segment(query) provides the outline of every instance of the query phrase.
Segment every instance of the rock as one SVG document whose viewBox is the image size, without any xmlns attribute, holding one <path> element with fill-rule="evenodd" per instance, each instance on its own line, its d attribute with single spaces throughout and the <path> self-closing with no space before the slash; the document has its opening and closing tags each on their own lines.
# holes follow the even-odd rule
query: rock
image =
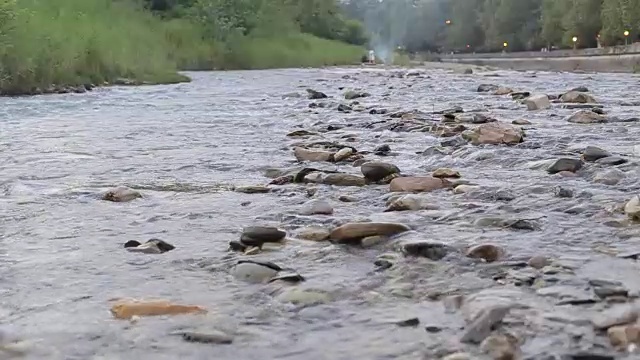
<svg viewBox="0 0 640 360">
<path fill-rule="evenodd" d="M 423 197 L 411 194 L 407 194 L 390 202 L 385 212 L 400 211 L 407 211 L 430 210 L 435 210 L 439 208 Z"/>
<path fill-rule="evenodd" d="M 526 92 L 526 91 L 524 92 L 514 92 L 510 94 L 513 100 L 523 100 L 531 96 L 532 95 L 530 92 Z"/>
<path fill-rule="evenodd" d="M 240 186 L 242 187 L 237 187 L 234 189 L 236 192 L 250 194 L 268 193 L 272 190 L 271 189 L 265 186 Z"/>
<path fill-rule="evenodd" d="M 513 120 L 512 123 L 514 125 L 529 125 L 533 124 L 529 121 L 524 119 L 516 119 L 518 120 Z"/>
<path fill-rule="evenodd" d="M 314 241 L 324 241 L 329 239 L 330 235 L 330 230 L 324 228 L 312 226 L 301 229 L 297 232 L 296 231 L 295 237 L 303 240 Z"/>
<path fill-rule="evenodd" d="M 393 236 L 411 230 L 409 227 L 403 224 L 395 223 L 375 223 L 371 222 L 369 223 L 348 223 L 338 227 L 331 231 L 330 235 L 330 239 L 340 243 L 346 243 L 359 241 L 365 237 L 374 236 Z"/>
<path fill-rule="evenodd" d="M 400 327 L 417 327 L 420 323 L 420 322 L 419 318 L 412 318 L 408 319 L 399 321 L 396 322 L 396 325 Z"/>
<path fill-rule="evenodd" d="M 328 201 L 324 200 L 311 200 L 303 204 L 299 212 L 302 215 L 329 215 L 333 214 L 334 209 Z"/>
<path fill-rule="evenodd" d="M 564 94 L 560 98 L 560 100 L 565 103 L 589 103 L 593 104 L 598 102 L 594 97 L 589 94 L 582 92 L 572 90 Z"/>
<path fill-rule="evenodd" d="M 390 184 L 390 192 L 428 192 L 444 188 L 448 186 L 448 181 L 437 178 L 431 177 L 399 177 L 392 180 Z"/>
<path fill-rule="evenodd" d="M 149 301 L 125 300 L 119 300 L 112 306 L 110 310 L 114 318 L 119 319 L 130 319 L 135 316 L 141 317 L 146 316 L 178 315 L 183 314 L 197 314 L 206 313 L 207 310 L 199 306 L 174 304 L 168 301 L 163 300 Z"/>
<path fill-rule="evenodd" d="M 547 257 L 539 255 L 535 256 L 533 256 L 527 263 L 527 265 L 535 269 L 541 269 L 551 264 L 551 262 Z"/>
<path fill-rule="evenodd" d="M 270 283 L 280 281 L 290 283 L 297 283 L 305 281 L 306 279 L 295 271 L 291 269 L 283 269 L 278 272 L 278 274 L 270 279 L 269 280 Z"/>
<path fill-rule="evenodd" d="M 565 158 L 561 158 L 557 160 L 547 168 L 547 172 L 551 174 L 555 174 L 566 171 L 574 173 L 581 169 L 583 164 L 580 159 Z"/>
<path fill-rule="evenodd" d="M 441 140 L 440 145 L 443 147 L 459 147 L 463 146 L 467 144 L 467 141 L 461 136 L 456 136 L 442 141 Z"/>
<path fill-rule="evenodd" d="M 448 168 L 438 168 L 433 172 L 432 176 L 435 178 L 460 178 L 461 176 L 459 172 Z"/>
<path fill-rule="evenodd" d="M 383 162 L 377 162 L 367 162 L 361 165 L 361 171 L 365 178 L 369 181 L 373 182 L 377 182 L 382 180 L 390 175 L 400 173 L 400 169 L 396 166 L 392 164 Z"/>
<path fill-rule="evenodd" d="M 635 221 L 639 221 L 640 219 L 640 195 L 635 195 L 625 204 L 624 209 L 624 213 L 631 219 Z"/>
<path fill-rule="evenodd" d="M 310 89 L 307 89 L 308 97 L 308 99 L 314 100 L 327 98 L 328 96 L 325 94 L 321 92 Z"/>
<path fill-rule="evenodd" d="M 229 335 L 218 331 L 213 332 L 204 333 L 198 332 L 185 332 L 181 333 L 182 338 L 187 342 L 191 342 L 211 344 L 231 344 L 234 338 Z"/>
<path fill-rule="evenodd" d="M 632 324 L 633 325 L 615 326 L 608 329 L 607 332 L 611 345 L 616 348 L 623 350 L 627 349 L 629 345 L 633 344 L 637 345 L 640 344 L 640 325 Z"/>
<path fill-rule="evenodd" d="M 333 153 L 325 151 L 319 150 L 311 150 L 299 147 L 294 147 L 294 155 L 298 161 L 307 161 L 316 162 L 333 161 Z"/>
<path fill-rule="evenodd" d="M 492 92 L 498 90 L 500 87 L 496 85 L 492 84 L 482 84 L 477 88 L 477 92 Z"/>
<path fill-rule="evenodd" d="M 341 195 L 338 198 L 339 201 L 347 203 L 357 202 L 357 199 L 354 197 L 347 195 L 343 195 L 345 194 Z"/>
<path fill-rule="evenodd" d="M 579 86 L 579 87 L 574 88 L 569 91 L 581 92 L 584 93 L 586 92 L 589 92 L 589 89 L 587 87 L 583 86 Z"/>
<path fill-rule="evenodd" d="M 348 158 L 354 154 L 354 152 L 352 148 L 344 148 L 335 153 L 333 157 L 335 162 L 339 162 L 344 160 Z"/>
<path fill-rule="evenodd" d="M 275 277 L 282 268 L 273 263 L 248 260 L 240 260 L 232 270 L 232 274 L 236 279 L 252 283 L 266 283 Z"/>
<path fill-rule="evenodd" d="M 347 174 L 335 173 L 337 174 L 330 174 L 324 177 L 322 183 L 327 185 L 342 186 L 362 186 L 366 185 L 365 178 L 359 176 Z"/>
<path fill-rule="evenodd" d="M 451 250 L 452 248 L 442 243 L 426 241 L 419 241 L 415 242 L 402 243 L 401 248 L 402 252 L 407 256 L 424 257 L 436 261 L 443 259 Z"/>
<path fill-rule="evenodd" d="M 102 199 L 103 200 L 115 202 L 127 202 L 143 197 L 138 191 L 131 189 L 127 187 L 121 186 L 110 190 L 103 194 Z"/>
<path fill-rule="evenodd" d="M 516 360 L 518 351 L 517 346 L 517 339 L 510 336 L 499 334 L 501 335 L 492 335 L 486 338 L 480 345 L 481 350 L 495 360 Z"/>
<path fill-rule="evenodd" d="M 640 314 L 640 309 L 638 305 L 634 303 L 635 304 L 630 304 L 618 305 L 609 309 L 608 309 L 597 315 L 592 319 L 592 323 L 595 329 L 600 330 L 605 330 L 613 326 L 629 324 L 636 322 Z"/>
<path fill-rule="evenodd" d="M 295 130 L 297 131 L 293 131 L 286 135 L 288 137 L 303 137 L 317 135 L 317 133 L 312 132 L 305 130 Z"/>
<path fill-rule="evenodd" d="M 559 186 L 559 187 L 554 188 L 554 192 L 555 196 L 562 198 L 572 198 L 574 195 L 573 191 L 570 189 L 569 189 L 562 187 Z"/>
<path fill-rule="evenodd" d="M 503 87 L 501 86 L 494 90 L 493 93 L 495 95 L 499 95 L 497 96 L 506 95 L 513 93 L 513 90 L 507 87 Z"/>
<path fill-rule="evenodd" d="M 319 290 L 311 289 L 305 289 L 297 287 L 292 287 L 286 289 L 277 296 L 277 299 L 280 301 L 295 304 L 293 305 L 308 306 L 322 304 L 330 302 L 332 300 L 331 296 L 327 293 Z"/>
<path fill-rule="evenodd" d="M 467 193 L 481 189 L 481 187 L 479 186 L 462 184 L 457 186 L 456 186 L 453 191 L 454 194 L 462 194 Z"/>
<path fill-rule="evenodd" d="M 351 100 L 359 98 L 368 97 L 371 95 L 365 92 L 361 92 L 350 90 L 345 93 L 344 96 L 346 100 Z"/>
<path fill-rule="evenodd" d="M 489 336 L 496 325 L 500 323 L 509 312 L 511 307 L 503 305 L 494 305 L 496 306 L 489 307 L 480 312 L 476 317 L 465 329 L 463 334 L 459 340 L 463 343 L 480 344 Z"/>
<path fill-rule="evenodd" d="M 608 157 L 612 155 L 611 154 L 605 150 L 602 149 L 594 146 L 587 146 L 583 152 L 582 156 L 580 157 L 585 161 L 590 162 L 594 162 L 602 158 Z"/>
<path fill-rule="evenodd" d="M 551 102 L 546 94 L 536 94 L 530 96 L 523 101 L 529 111 L 542 110 L 551 108 Z"/>
<path fill-rule="evenodd" d="M 174 246 L 162 240 L 158 239 L 151 239 L 143 244 L 139 243 L 138 241 L 132 240 L 124 244 L 125 249 L 130 252 L 137 252 L 151 254 L 158 254 L 167 252 L 176 248 Z"/>
<path fill-rule="evenodd" d="M 352 111 L 353 109 L 352 107 L 344 104 L 339 104 L 337 108 L 337 109 L 339 112 L 343 112 L 347 113 Z"/>
<path fill-rule="evenodd" d="M 241 237 L 241 241 L 244 245 L 261 247 L 265 243 L 270 243 L 279 242 L 283 240 L 286 236 L 286 232 L 285 232 L 274 227 L 253 226 L 244 228 Z"/>
<path fill-rule="evenodd" d="M 493 122 L 491 123 L 483 124 L 472 131 L 463 133 L 463 137 L 474 145 L 487 144 L 492 144 L 496 145 L 501 144 L 511 145 L 521 143 L 524 138 L 524 132 L 520 129 L 516 128 L 511 125 L 497 122 Z"/>
<path fill-rule="evenodd" d="M 596 183 L 613 186 L 618 184 L 621 180 L 625 178 L 625 173 L 618 169 L 610 169 L 608 170 L 602 171 L 595 174 L 593 181 Z"/>
<path fill-rule="evenodd" d="M 466 257 L 477 259 L 482 259 L 488 262 L 493 262 L 497 261 L 505 255 L 505 251 L 500 247 L 496 245 L 490 244 L 482 244 L 471 247 L 466 253 Z"/>
<path fill-rule="evenodd" d="M 607 122 L 607 118 L 605 116 L 601 115 L 589 110 L 580 110 L 564 119 L 568 122 L 580 124 L 586 124 L 603 123 Z"/>
<path fill-rule="evenodd" d="M 389 145 L 385 144 L 378 146 L 374 149 L 374 154 L 380 156 L 387 156 L 391 151 L 391 149 Z"/>
<path fill-rule="evenodd" d="M 624 164 L 628 162 L 628 160 L 618 156 L 609 156 L 597 160 L 596 163 L 600 165 L 613 166 Z"/>
<path fill-rule="evenodd" d="M 364 248 L 369 248 L 386 242 L 390 239 L 386 236 L 368 236 L 370 237 L 366 237 L 361 240 L 360 245 Z"/>
</svg>

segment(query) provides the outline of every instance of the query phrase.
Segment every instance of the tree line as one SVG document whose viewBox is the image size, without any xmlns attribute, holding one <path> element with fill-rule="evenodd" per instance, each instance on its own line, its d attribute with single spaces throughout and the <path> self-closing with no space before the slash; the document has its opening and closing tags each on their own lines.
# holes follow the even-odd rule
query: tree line
<svg viewBox="0 0 640 360">
<path fill-rule="evenodd" d="M 225 41 L 236 36 L 272 36 L 294 31 L 310 34 L 325 39 L 336 40 L 355 45 L 364 45 L 367 41 L 364 28 L 361 22 L 347 17 L 336 0 L 144 0 L 149 9 L 165 17 L 175 17 L 188 18 L 202 25 L 207 31 L 207 35 L 218 41 Z"/>
<path fill-rule="evenodd" d="M 346 0 L 344 6 L 348 15 L 361 20 L 379 41 L 395 46 L 401 46 L 411 51 L 500 51 L 506 46 L 508 51 L 537 50 L 544 48 L 580 48 L 617 45 L 635 41 L 640 33 L 640 0 Z"/>
</svg>

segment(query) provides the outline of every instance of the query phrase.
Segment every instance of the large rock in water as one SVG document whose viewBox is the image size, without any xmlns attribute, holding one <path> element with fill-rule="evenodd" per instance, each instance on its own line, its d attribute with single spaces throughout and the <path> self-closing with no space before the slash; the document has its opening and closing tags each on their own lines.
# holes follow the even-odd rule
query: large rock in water
<svg viewBox="0 0 640 360">
<path fill-rule="evenodd" d="M 400 169 L 396 166 L 392 164 L 383 162 L 366 162 L 361 167 L 361 171 L 365 178 L 369 181 L 374 182 L 378 182 L 391 175 L 400 173 Z"/>
<path fill-rule="evenodd" d="M 560 99 L 562 102 L 569 103 L 597 103 L 597 101 L 594 97 L 589 94 L 583 92 L 575 91 L 569 91 L 561 96 Z"/>
<path fill-rule="evenodd" d="M 562 172 L 570 172 L 574 173 L 581 169 L 583 164 L 580 159 L 564 158 L 560 158 L 550 165 L 546 172 L 552 174 L 556 174 Z"/>
<path fill-rule="evenodd" d="M 115 202 L 127 202 L 143 197 L 140 193 L 135 190 L 131 189 L 127 187 L 122 186 L 108 191 L 102 195 L 102 200 L 110 201 Z"/>
<path fill-rule="evenodd" d="M 603 123 L 607 122 L 607 118 L 604 116 L 596 113 L 590 110 L 580 110 L 566 118 L 566 122 L 581 124 L 586 124 Z"/>
<path fill-rule="evenodd" d="M 333 159 L 333 154 L 334 153 L 320 150 L 313 150 L 307 149 L 300 147 L 295 147 L 294 150 L 294 155 L 298 161 L 306 161 L 317 162 L 332 161 Z"/>
<path fill-rule="evenodd" d="M 611 156 L 611 155 L 612 154 L 605 150 L 595 146 L 587 146 L 583 152 L 582 157 L 583 160 L 589 162 L 594 162 L 602 158 L 605 158 Z"/>
<path fill-rule="evenodd" d="M 449 182 L 443 179 L 427 176 L 425 177 L 401 177 L 393 179 L 390 184 L 390 192 L 427 192 L 445 188 L 449 185 Z"/>
<path fill-rule="evenodd" d="M 521 143 L 524 137 L 524 133 L 522 129 L 519 129 L 509 124 L 495 122 L 494 122 L 481 125 L 472 131 L 463 133 L 463 137 L 474 145 L 487 144 L 492 144 L 496 145 L 501 144 L 507 144 L 509 145 Z"/>
<path fill-rule="evenodd" d="M 277 228 L 273 227 L 252 226 L 244 228 L 241 237 L 241 242 L 246 245 L 251 246 L 256 246 L 260 247 L 262 244 L 270 242 L 279 242 L 286 237 L 286 232 L 282 231 Z"/>
<path fill-rule="evenodd" d="M 395 223 L 372 223 L 348 223 L 338 227 L 331 231 L 330 239 L 340 243 L 355 242 L 367 237 L 374 236 L 391 236 L 411 230 L 409 227 L 403 224 Z"/>
<path fill-rule="evenodd" d="M 524 101 L 524 103 L 530 111 L 536 110 L 540 110 L 549 109 L 551 106 L 551 102 L 546 94 L 537 94 L 527 97 Z"/>
</svg>

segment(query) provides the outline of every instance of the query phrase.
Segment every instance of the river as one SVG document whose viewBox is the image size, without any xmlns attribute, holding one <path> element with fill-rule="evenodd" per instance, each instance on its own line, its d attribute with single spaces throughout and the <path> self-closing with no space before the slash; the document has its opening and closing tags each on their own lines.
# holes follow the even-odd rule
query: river
<svg viewBox="0 0 640 360">
<path fill-rule="evenodd" d="M 586 85 L 608 114 L 624 120 L 638 115 L 640 82 L 636 75 L 487 71 L 467 75 L 451 69 L 427 68 L 409 77 L 404 69 L 327 68 L 317 69 L 189 73 L 192 83 L 162 86 L 100 88 L 88 93 L 0 99 L 0 317 L 4 331 L 25 339 L 29 344 L 25 359 L 436 359 L 456 351 L 481 354 L 480 347 L 456 342 L 465 324 L 462 314 L 445 310 L 444 297 L 450 294 L 472 295 L 487 288 L 524 306 L 503 327 L 521 340 L 519 347 L 525 359 L 555 359 L 579 351 L 614 354 L 607 337 L 594 331 L 588 319 L 613 304 L 593 296 L 589 283 L 595 279 L 616 281 L 627 290 L 629 300 L 640 293 L 639 267 L 634 260 L 615 257 L 619 253 L 640 250 L 640 226 L 626 222 L 624 214 L 607 210 L 624 203 L 639 189 L 636 147 L 640 131 L 637 121 L 582 125 L 569 123 L 562 119 L 576 111 L 555 105 L 549 110 L 530 111 L 509 97 L 476 92 L 480 83 L 494 83 L 526 91 L 559 94 Z M 330 292 L 331 300 L 314 306 L 298 306 L 275 299 L 260 285 L 244 283 L 230 275 L 230 263 L 243 256 L 228 252 L 228 241 L 238 240 L 244 226 L 275 225 L 292 234 L 304 225 L 334 226 L 345 222 L 369 220 L 404 223 L 414 229 L 401 238 L 442 242 L 462 251 L 471 244 L 491 242 L 507 250 L 505 261 L 487 264 L 453 254 L 439 261 L 408 257 L 387 271 L 375 271 L 374 259 L 389 248 L 361 248 L 294 240 L 279 250 L 253 256 L 295 269 L 307 279 L 300 286 Z M 462 195 L 442 190 L 428 194 L 438 209 L 384 213 L 388 185 L 353 187 L 287 184 L 261 195 L 232 192 L 234 186 L 267 184 L 266 170 L 296 168 L 291 144 L 308 140 L 287 138 L 289 132 L 302 129 L 321 133 L 316 139 L 345 142 L 363 152 L 387 143 L 391 149 L 389 156 L 364 155 L 397 165 L 405 174 L 422 175 L 441 167 L 453 168 L 481 190 Z M 389 125 L 404 121 L 364 112 L 339 113 L 334 106 L 310 109 L 305 89 L 312 88 L 330 95 L 329 101 L 344 102 L 341 87 L 364 89 L 372 95 L 358 100 L 362 105 L 388 108 L 390 112 L 417 109 L 427 114 L 454 106 L 481 111 L 505 122 L 527 118 L 525 142 L 515 146 L 461 146 L 441 152 L 422 152 L 443 140 L 419 129 L 389 130 Z M 617 166 L 626 176 L 614 186 L 593 182 L 593 175 L 612 166 L 586 164 L 577 177 L 552 176 L 536 165 L 536 161 L 578 156 L 586 145 L 598 146 L 629 161 Z M 109 300 L 122 297 L 159 298 L 207 307 L 209 314 L 143 318 L 134 323 L 111 318 Z M 513 285 L 522 268 L 511 265 L 536 255 L 552 258 L 557 270 L 538 274 L 535 286 Z M 233 335 L 233 345 L 194 344 L 170 333 L 183 330 L 217 329 Z M 128 240 L 161 238 L 177 248 L 161 255 L 129 253 L 122 246 Z M 309 199 L 306 188 L 315 187 L 314 198 L 328 199 L 336 211 L 331 215 L 300 216 L 297 209 Z M 144 198 L 125 203 L 101 201 L 98 194 L 122 184 L 140 191 Z M 528 219 L 537 225 L 532 231 L 478 225 L 481 217 Z M 329 168 L 360 175 L 359 166 L 327 164 Z M 420 326 L 398 327 L 394 321 L 418 317 Z M 560 186 L 572 192 L 572 197 L 556 196 Z M 593 300 L 558 306 L 562 299 Z M 352 196 L 355 202 L 338 202 L 339 195 Z M 282 96 L 296 91 L 303 97 Z M 437 123 L 441 115 L 429 115 Z"/>
</svg>

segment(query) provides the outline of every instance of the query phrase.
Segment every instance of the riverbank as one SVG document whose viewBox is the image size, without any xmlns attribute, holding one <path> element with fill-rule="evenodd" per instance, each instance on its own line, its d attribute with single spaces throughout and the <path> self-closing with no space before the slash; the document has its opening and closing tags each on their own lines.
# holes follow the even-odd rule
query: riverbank
<svg viewBox="0 0 640 360">
<path fill-rule="evenodd" d="M 188 77 L 177 73 L 181 70 L 260 69 L 279 67 L 318 67 L 330 65 L 348 65 L 358 61 L 364 50 L 360 47 L 296 32 L 278 33 L 277 37 L 241 36 L 228 43 L 216 43 L 206 36 L 206 29 L 186 19 L 161 19 L 140 8 L 132 2 L 65 0 L 54 3 L 32 0 L 23 0 L 19 2 L 3 2 L 0 7 L 0 93 L 5 96 L 84 92 L 99 86 L 118 85 L 168 84 L 189 81 Z"/>
<path fill-rule="evenodd" d="M 487 53 L 477 54 L 460 54 L 442 55 L 438 60 L 448 63 L 465 64 L 483 66 L 491 66 L 505 69 L 516 70 L 555 71 L 578 71 L 624 73 L 634 73 L 640 71 L 640 44 L 632 44 L 628 46 L 609 47 L 594 49 L 568 50 L 560 50 L 548 52 Z"/>
</svg>

